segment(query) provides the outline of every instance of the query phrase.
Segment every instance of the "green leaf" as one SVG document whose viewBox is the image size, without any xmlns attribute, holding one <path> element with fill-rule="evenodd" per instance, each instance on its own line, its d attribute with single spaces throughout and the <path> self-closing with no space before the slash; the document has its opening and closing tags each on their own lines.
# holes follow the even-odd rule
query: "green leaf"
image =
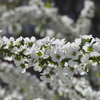
<svg viewBox="0 0 100 100">
<path fill-rule="evenodd" d="M 33 100 L 31 96 L 28 96 L 28 100 Z"/>
<path fill-rule="evenodd" d="M 97 77 L 100 77 L 100 73 L 95 73 L 96 78 Z"/>
<path fill-rule="evenodd" d="M 52 77 L 48 74 L 46 74 L 44 75 L 48 78 Z"/>
<path fill-rule="evenodd" d="M 10 57 L 13 55 L 10 53 L 9 52 L 7 56 Z"/>
<path fill-rule="evenodd" d="M 0 51 L 0 54 L 3 54 L 3 51 Z"/>
<path fill-rule="evenodd" d="M 43 44 L 40 48 L 41 51 L 43 48 Z"/>
<path fill-rule="evenodd" d="M 64 65 L 65 63 L 64 62 L 60 62 L 60 64 L 62 67 L 62 68 L 66 67 Z"/>
<path fill-rule="evenodd" d="M 34 42 L 31 42 L 27 45 L 30 47 L 32 47 L 33 43 Z"/>
<path fill-rule="evenodd" d="M 92 46 L 91 45 L 88 49 L 89 52 L 92 52 L 93 50 Z"/>
<path fill-rule="evenodd" d="M 86 71 L 87 73 L 88 69 L 88 65 L 86 66 L 84 71 Z"/>
<path fill-rule="evenodd" d="M 45 7 L 50 8 L 51 8 L 51 4 L 50 3 L 46 3 Z"/>
<path fill-rule="evenodd" d="M 22 68 L 23 69 L 26 67 L 24 63 L 21 63 L 20 65 Z"/>
<path fill-rule="evenodd" d="M 84 39 L 88 42 L 90 42 L 91 39 Z"/>
<path fill-rule="evenodd" d="M 15 59 L 19 61 L 21 60 L 21 56 L 16 56 Z"/>
<path fill-rule="evenodd" d="M 26 88 L 22 88 L 22 91 L 27 92 L 27 89 Z"/>
<path fill-rule="evenodd" d="M 12 49 L 14 45 L 14 44 L 15 43 L 11 42 L 8 48 L 8 49 Z"/>
</svg>

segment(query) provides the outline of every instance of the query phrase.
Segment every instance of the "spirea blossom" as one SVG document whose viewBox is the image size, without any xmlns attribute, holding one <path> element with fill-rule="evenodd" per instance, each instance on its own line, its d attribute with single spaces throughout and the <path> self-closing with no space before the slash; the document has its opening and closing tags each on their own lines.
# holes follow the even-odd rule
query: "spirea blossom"
<svg viewBox="0 0 100 100">
<path fill-rule="evenodd" d="M 64 54 L 61 49 L 61 47 L 57 47 L 53 48 L 53 49 L 50 55 L 52 59 L 52 61 L 57 62 L 59 62 L 57 63 L 61 62 L 64 56 Z"/>
<path fill-rule="evenodd" d="M 60 40 L 58 39 L 51 39 L 48 37 L 38 40 L 34 39 L 36 38 L 34 37 L 30 39 L 27 36 L 26 38 L 20 37 L 15 40 L 16 39 L 12 38 L 8 39 L 7 37 L 3 37 L 2 42 L 0 46 L 0 49 L 1 53 L 5 54 L 4 56 L 5 60 L 13 60 L 16 66 L 21 67 L 24 71 L 30 67 L 33 66 L 33 70 L 41 72 L 44 68 L 45 71 L 45 68 L 49 67 L 51 69 L 47 72 L 49 73 L 41 73 L 41 79 L 46 79 L 47 81 L 49 77 L 51 79 L 53 80 L 50 73 L 54 70 L 52 69 L 57 69 L 57 74 L 61 73 L 60 74 L 60 75 L 63 81 L 65 81 L 67 77 L 68 78 L 72 77 L 75 74 L 82 74 L 82 75 L 88 72 L 88 66 L 95 63 L 100 64 L 100 56 L 98 55 L 94 55 L 94 51 L 95 53 L 99 53 L 99 47 L 100 41 L 97 41 L 97 39 L 93 38 L 91 35 L 89 36 L 84 35 L 74 41 L 75 42 L 70 43 L 66 43 L 65 39 Z M 64 66 L 67 62 L 68 66 Z M 59 41 L 60 41 L 60 43 L 56 42 Z M 89 46 L 85 45 L 88 44 Z M 79 43 L 76 42 L 79 41 Z M 98 44 L 98 48 L 97 46 Z"/>
</svg>

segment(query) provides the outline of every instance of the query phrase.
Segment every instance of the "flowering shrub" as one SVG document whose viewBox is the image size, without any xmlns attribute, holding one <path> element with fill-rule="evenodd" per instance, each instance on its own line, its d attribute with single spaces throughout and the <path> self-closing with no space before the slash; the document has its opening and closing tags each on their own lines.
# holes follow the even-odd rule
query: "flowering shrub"
<svg viewBox="0 0 100 100">
<path fill-rule="evenodd" d="M 63 96 L 68 100 L 100 100 L 100 92 L 94 91 L 87 80 L 84 78 L 76 78 L 72 76 L 77 75 L 75 74 L 82 75 L 87 74 L 89 66 L 92 65 L 97 66 L 95 65 L 100 65 L 100 51 L 99 49 L 100 39 L 96 38 L 94 38 L 90 35 L 84 35 L 82 34 L 88 34 L 91 26 L 91 19 L 93 18 L 94 14 L 94 4 L 93 2 L 89 0 L 85 0 L 83 9 L 75 25 L 74 21 L 67 16 L 62 16 L 57 13 L 57 8 L 53 7 L 48 8 L 45 3 L 42 2 L 42 0 L 38 1 L 39 0 L 30 0 L 28 5 L 27 6 L 23 6 L 17 7 L 14 9 L 8 11 L 5 6 L 0 6 L 2 10 L 0 10 L 0 27 L 2 27 L 4 31 L 2 32 L 5 32 L 6 28 L 7 27 L 10 33 L 14 34 L 18 34 L 21 33 L 23 26 L 28 24 L 33 26 L 34 28 L 35 33 L 40 35 L 40 37 L 44 37 L 45 35 L 49 35 L 48 36 L 42 39 L 36 40 L 36 39 L 33 35 L 31 38 L 25 37 L 27 38 L 20 37 L 16 39 L 12 37 L 8 38 L 4 36 L 5 37 L 0 37 L 0 53 L 3 54 L 5 60 L 11 61 L 15 61 L 14 62 L 17 67 L 16 69 L 14 65 L 6 63 L 1 63 L 0 68 L 0 78 L 9 85 L 9 89 L 6 89 L 2 87 L 0 87 L 0 99 L 9 100 L 45 100 L 55 100 L 56 95 L 55 92 L 58 93 L 58 96 Z M 25 73 L 27 69 L 31 67 L 33 67 L 33 70 L 40 72 L 40 79 L 44 81 L 41 82 L 33 75 L 32 76 L 28 73 Z M 46 85 L 47 82 L 49 82 L 50 88 L 49 90 L 47 86 Z M 64 37 L 67 41 L 65 39 L 56 39 L 52 37 L 60 38 Z M 78 38 L 80 33 L 81 34 L 80 38 L 75 39 L 77 36 Z M 74 42 L 67 42 L 68 41 L 74 40 L 75 38 Z M 21 70 L 23 74 L 20 73 L 19 69 Z M 52 39 L 48 38 L 51 37 Z"/>
<path fill-rule="evenodd" d="M 1 16 L 0 17 L 0 25 L 2 29 L 6 29 L 4 28 L 8 27 L 8 31 L 12 34 L 20 34 L 23 28 L 23 26 L 27 25 L 31 25 L 34 26 L 34 30 L 36 34 L 37 34 L 41 37 L 47 36 L 47 35 L 52 38 L 54 37 L 59 38 L 65 38 L 69 41 L 70 41 L 76 38 L 77 36 L 78 38 L 80 34 L 83 35 L 88 34 L 90 30 L 91 26 L 91 20 L 94 16 L 94 5 L 93 1 L 87 0 L 84 1 L 84 7 L 81 12 L 77 21 L 76 24 L 75 24 L 73 20 L 67 16 L 64 15 L 64 16 L 59 15 L 57 11 L 57 8 L 53 7 L 48 8 L 48 7 L 44 6 L 46 5 L 42 0 L 36 1 L 38 0 L 30 0 L 28 5 L 27 6 L 23 6 L 17 7 L 14 9 L 9 10 L 2 12 Z"/>
<path fill-rule="evenodd" d="M 57 79 L 55 83 L 51 83 L 53 89 L 58 91 L 58 94 L 65 97 L 66 99 L 64 100 L 68 99 L 66 100 L 100 100 L 100 91 L 97 91 L 93 90 L 89 83 L 89 81 L 88 81 L 84 78 L 73 78 L 71 82 L 70 81 L 70 86 L 67 85 L 62 83 L 60 79 Z"/>
<path fill-rule="evenodd" d="M 56 100 L 60 100 L 56 98 L 55 99 L 56 95 L 60 96 L 64 96 L 67 100 L 78 100 L 76 99 L 83 100 L 100 100 L 100 92 L 98 91 L 93 90 L 88 81 L 84 78 L 72 78 L 71 82 L 70 80 L 70 85 L 64 84 L 61 80 L 60 78 L 56 78 L 55 76 L 55 82 L 50 82 L 50 85 L 51 89 L 48 89 L 45 82 L 44 81 L 40 82 L 35 76 L 36 75 L 30 75 L 30 73 L 27 73 L 21 74 L 19 68 L 16 68 L 13 64 L 9 64 L 6 62 L 1 62 L 0 67 L 0 75 L 1 79 L 9 85 L 9 86 L 8 90 L 5 86 L 5 88 L 0 87 L 0 99 L 5 100 L 23 100 Z M 57 91 L 57 94 L 55 94 L 54 91 Z"/>
</svg>

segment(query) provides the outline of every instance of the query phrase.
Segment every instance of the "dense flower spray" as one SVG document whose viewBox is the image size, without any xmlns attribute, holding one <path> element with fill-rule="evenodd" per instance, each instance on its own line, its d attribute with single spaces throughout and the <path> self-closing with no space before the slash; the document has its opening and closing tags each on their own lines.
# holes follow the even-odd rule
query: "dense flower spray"
<svg viewBox="0 0 100 100">
<path fill-rule="evenodd" d="M 79 37 L 81 38 L 75 39 L 75 41 L 71 43 L 69 42 L 67 42 L 63 39 L 60 40 L 55 38 L 51 39 L 48 37 L 38 40 L 35 39 L 35 37 L 28 38 L 27 36 L 26 38 L 20 37 L 16 39 L 16 40 L 12 37 L 8 39 L 8 38 L 4 36 L 4 37 L 0 39 L 0 51 L 4 56 L 4 58 L 5 60 L 14 61 L 15 65 L 22 68 L 23 72 L 30 67 L 32 67 L 33 65 L 34 70 L 41 72 L 41 79 L 44 79 L 50 81 L 50 80 L 53 81 L 53 77 L 51 77 L 51 72 L 52 74 L 53 70 L 57 70 L 56 74 L 57 73 L 58 73 L 63 82 L 68 79 L 70 79 L 72 78 L 74 74 L 80 74 L 82 75 L 88 72 L 88 66 L 93 64 L 94 65 L 100 64 L 100 53 L 99 49 L 100 39 L 96 38 L 93 38 L 92 35 L 85 35 L 81 36 Z M 47 71 L 44 70 L 47 68 L 49 67 L 49 70 Z M 57 42 L 58 41 L 60 42 Z"/>
</svg>

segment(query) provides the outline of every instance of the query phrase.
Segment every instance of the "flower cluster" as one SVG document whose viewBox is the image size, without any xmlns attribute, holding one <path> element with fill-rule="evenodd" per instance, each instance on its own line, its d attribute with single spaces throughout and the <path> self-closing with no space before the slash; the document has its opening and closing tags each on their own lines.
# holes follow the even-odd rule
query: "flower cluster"
<svg viewBox="0 0 100 100">
<path fill-rule="evenodd" d="M 31 75 L 31 74 L 27 72 L 28 73 L 21 74 L 20 70 L 18 69 L 20 68 L 16 68 L 13 64 L 9 64 L 6 62 L 1 62 L 0 65 L 0 80 L 1 78 L 3 82 L 8 84 L 6 89 L 6 85 L 4 88 L 0 87 L 0 99 L 3 100 L 55 100 L 55 96 L 54 91 L 50 90 L 45 83 L 40 81 L 35 75 Z"/>
<path fill-rule="evenodd" d="M 21 100 L 51 100 L 55 100 L 56 95 L 55 92 L 56 91 L 59 96 L 63 96 L 68 100 L 74 100 L 72 99 L 79 100 L 100 100 L 100 91 L 97 91 L 93 90 L 88 81 L 84 78 L 76 78 L 74 77 L 70 82 L 70 87 L 68 84 L 64 84 L 60 79 L 61 78 L 55 77 L 56 75 L 52 76 L 55 78 L 55 81 L 50 83 L 50 85 L 51 89 L 48 89 L 44 81 L 40 82 L 35 76 L 36 75 L 31 75 L 28 73 L 21 74 L 19 69 L 14 66 L 13 64 L 9 64 L 6 62 L 1 62 L 0 65 L 0 78 L 9 85 L 9 89 L 4 88 L 0 87 L 0 99 L 3 100 L 14 100 L 12 99 Z M 59 100 L 58 98 L 57 100 Z"/>
<path fill-rule="evenodd" d="M 20 94 L 18 89 L 8 91 L 7 89 L 3 88 L 0 86 L 0 99 L 3 100 L 23 100 L 23 95 Z"/>
<path fill-rule="evenodd" d="M 100 100 L 100 91 L 97 91 L 93 90 L 91 86 L 90 85 L 89 81 L 84 78 L 73 78 L 70 84 L 71 84 L 69 88 L 66 84 L 63 84 L 60 79 L 56 79 L 56 83 L 51 83 L 52 88 L 57 91 L 58 91 L 58 94 L 65 97 L 67 100 Z"/>
<path fill-rule="evenodd" d="M 76 28 L 75 29 L 76 33 L 83 35 L 88 34 L 90 30 L 92 24 L 90 19 L 94 17 L 94 8 L 95 10 L 94 2 L 93 2 L 89 0 L 85 0 L 84 5 L 84 9 L 82 9 L 81 13 L 78 20 L 77 21 L 78 24 L 76 24 Z M 82 23 L 82 24 L 81 25 L 81 23 Z"/>
<path fill-rule="evenodd" d="M 35 37 L 28 38 L 27 36 L 26 38 L 20 37 L 16 39 L 16 40 L 12 37 L 8 39 L 8 38 L 4 36 L 4 37 L 0 39 L 0 52 L 5 55 L 4 56 L 5 60 L 14 61 L 15 65 L 22 68 L 23 72 L 25 72 L 29 67 L 33 66 L 33 68 L 36 72 L 37 71 L 41 72 L 41 78 L 42 80 L 46 80 L 48 81 L 53 80 L 51 76 L 51 72 L 52 74 L 54 69 L 55 70 L 57 71 L 56 74 L 60 75 L 60 76 L 63 82 L 64 81 L 71 78 L 75 74 L 79 74 L 83 75 L 88 72 L 88 66 L 91 65 L 99 65 L 100 63 L 100 50 L 99 52 L 100 39 L 96 38 L 93 38 L 92 35 L 82 35 L 84 36 L 80 36 L 80 38 L 75 39 L 75 41 L 71 43 L 69 42 L 66 43 L 65 39 L 54 39 L 56 38 L 51 39 L 48 37 L 38 40 L 35 39 Z M 44 70 L 47 68 L 49 68 L 48 72 Z"/>
<path fill-rule="evenodd" d="M 22 93 L 18 91 L 21 91 L 15 88 L 13 89 L 15 90 L 11 90 L 7 91 L 9 90 L 2 88 L 0 85 L 0 99 L 3 100 L 44 100 L 46 99 L 36 98 L 35 99 L 27 98 L 28 99 L 24 98 L 24 95 L 22 94 L 20 94 Z M 48 97 L 48 99 L 49 99 L 49 98 Z"/>
<path fill-rule="evenodd" d="M 67 40 L 70 40 L 75 38 L 80 35 L 79 34 L 83 35 L 84 34 L 88 34 L 91 26 L 91 18 L 93 18 L 94 14 L 94 5 L 93 1 L 87 0 L 84 1 L 84 8 L 83 8 L 76 24 L 74 24 L 74 21 L 70 18 L 67 16 L 62 16 L 58 14 L 57 13 L 57 8 L 51 6 L 50 8 L 46 7 L 44 2 L 41 0 L 38 1 L 34 0 L 30 0 L 28 5 L 27 6 L 23 6 L 17 7 L 14 9 L 8 11 L 1 14 L 0 21 L 0 25 L 4 30 L 6 26 L 7 27 L 8 27 L 9 32 L 13 34 L 17 34 L 21 33 L 23 26 L 28 24 L 34 26 L 35 30 L 35 33 L 43 37 L 43 36 L 47 36 L 52 37 L 56 36 L 56 38 L 62 38 L 66 37 Z M 70 36 L 71 33 L 71 38 Z M 64 27 L 61 27 L 62 26 Z"/>
</svg>

